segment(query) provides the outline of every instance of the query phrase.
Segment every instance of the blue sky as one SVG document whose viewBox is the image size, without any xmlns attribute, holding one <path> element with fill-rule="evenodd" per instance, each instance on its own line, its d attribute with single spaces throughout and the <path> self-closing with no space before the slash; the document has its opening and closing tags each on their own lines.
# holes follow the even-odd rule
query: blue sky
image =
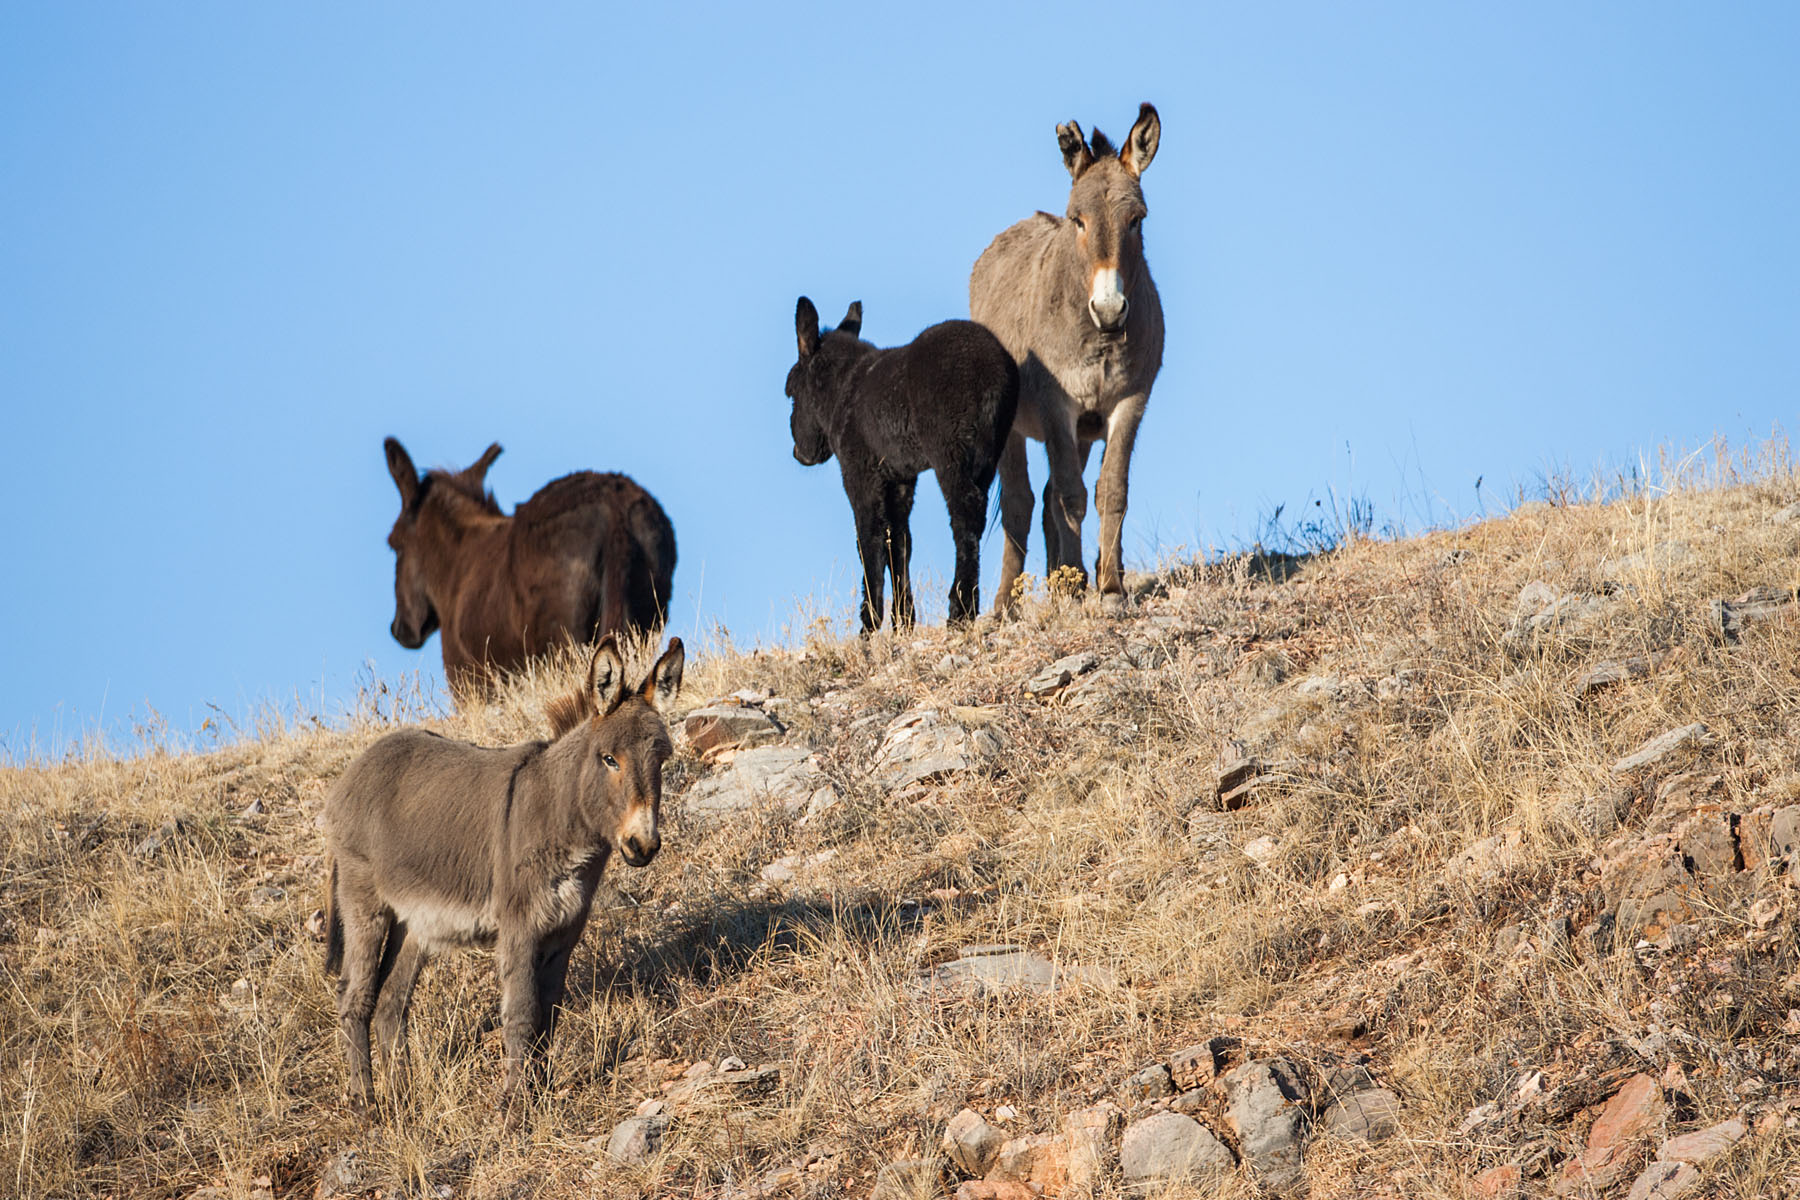
<svg viewBox="0 0 1800 1200">
<path fill-rule="evenodd" d="M 507 448 L 488 478 L 508 507 L 554 476 L 582 467 L 628 471 L 662 500 L 679 533 L 674 630 L 690 638 L 722 624 L 740 644 L 782 636 L 799 604 L 848 618 L 856 586 L 852 526 L 835 469 L 792 462 L 782 384 L 792 358 L 794 297 L 809 294 L 830 320 L 860 297 L 868 339 L 890 345 L 967 308 L 967 271 L 992 235 L 1038 208 L 1061 212 L 1068 189 L 1052 130 L 1068 118 L 1122 136 L 1142 99 L 1159 105 L 1163 142 L 1145 178 L 1147 251 L 1168 315 L 1168 347 L 1134 462 L 1126 557 L 1243 543 L 1279 504 L 1291 515 L 1329 494 L 1367 496 L 1382 521 L 1450 521 L 1511 498 L 1552 468 L 1632 463 L 1664 446 L 1765 437 L 1800 396 L 1800 10 L 1790 5 L 929 5 L 801 8 L 410 5 L 0 6 L 0 384 L 10 451 L 0 490 L 9 518 L 0 591 L 0 753 L 47 753 L 96 726 L 121 737 L 155 710 L 176 735 L 271 702 L 339 712 L 363 673 L 438 672 L 437 642 L 410 653 L 391 641 L 393 491 L 380 440 L 397 434 L 421 464 L 463 466 L 495 439 Z M 942 504 L 927 481 L 914 517 L 917 578 L 939 620 L 952 556 Z M 984 604 L 998 570 L 998 531 L 984 543 Z"/>
</svg>

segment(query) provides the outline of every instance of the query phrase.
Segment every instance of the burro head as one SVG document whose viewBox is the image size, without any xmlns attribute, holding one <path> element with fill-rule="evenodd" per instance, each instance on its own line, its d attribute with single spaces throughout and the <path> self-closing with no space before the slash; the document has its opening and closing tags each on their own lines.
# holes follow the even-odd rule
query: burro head
<svg viewBox="0 0 1800 1200">
<path fill-rule="evenodd" d="M 453 475 L 437 471 L 422 477 L 405 448 L 396 438 L 387 437 L 384 444 L 388 468 L 400 494 L 401 509 L 388 537 L 388 543 L 395 553 L 395 614 L 389 629 L 397 642 L 409 649 L 419 649 L 439 626 L 439 616 L 429 596 L 429 549 L 424 544 L 420 515 L 432 487 L 446 482 L 474 496 L 485 497 L 485 473 L 502 451 L 498 443 L 492 444 L 473 465 Z M 485 503 L 491 508 L 491 497 Z"/>
<path fill-rule="evenodd" d="M 673 750 L 660 703 L 679 692 L 685 656 L 681 639 L 674 638 L 637 689 L 626 686 L 624 662 L 611 634 L 595 647 L 585 689 L 552 705 L 549 714 L 554 734 L 568 744 L 577 802 L 587 818 L 631 867 L 648 866 L 661 847 L 659 825 L 663 767 Z"/>
<path fill-rule="evenodd" d="M 1088 279 L 1087 313 L 1095 328 L 1105 335 L 1123 334 L 1129 310 L 1129 296 L 1144 265 L 1142 223 L 1147 211 L 1139 180 L 1157 152 L 1161 124 L 1155 106 L 1145 103 L 1123 146 L 1116 150 L 1104 134 L 1094 129 L 1090 143 L 1075 121 L 1056 127 L 1064 163 L 1073 178 L 1064 236 L 1071 237 Z"/>
<path fill-rule="evenodd" d="M 797 361 L 788 374 L 784 391 L 793 403 L 790 418 L 794 458 L 804 466 L 819 465 L 829 460 L 833 453 L 826 426 L 827 414 L 835 407 L 833 402 L 845 356 L 841 353 L 846 344 L 857 345 L 862 321 L 862 302 L 853 301 L 836 330 L 821 334 L 818 312 L 809 298 L 801 296 L 796 305 Z"/>
</svg>

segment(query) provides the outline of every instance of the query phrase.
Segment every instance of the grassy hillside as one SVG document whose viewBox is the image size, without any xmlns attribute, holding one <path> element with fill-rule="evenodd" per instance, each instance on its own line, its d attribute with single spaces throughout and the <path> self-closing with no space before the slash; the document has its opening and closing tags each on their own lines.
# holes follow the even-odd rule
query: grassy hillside
<svg viewBox="0 0 1800 1200">
<path fill-rule="evenodd" d="M 1800 1189 L 1800 1000 L 1792 856 L 1800 854 L 1800 512 L 1800 479 L 1775 462 L 1724 463 L 1614 502 L 1537 504 L 1505 518 L 1400 542 L 1359 541 L 1303 562 L 1248 557 L 1141 578 L 1130 614 L 1112 618 L 1038 593 L 1015 624 L 859 642 L 819 630 L 801 650 L 692 656 L 676 715 L 735 692 L 784 727 L 769 745 L 813 751 L 744 808 L 726 788 L 768 753 L 680 750 L 668 773 L 663 854 L 643 872 L 614 864 L 576 961 L 549 1094 L 520 1134 L 497 1127 L 498 991 L 485 954 L 449 954 L 427 970 L 414 1007 L 414 1090 L 374 1126 L 343 1106 L 331 987 L 309 919 L 321 901 L 319 809 L 329 781 L 410 706 L 376 690 L 350 728 L 288 728 L 205 755 L 152 754 L 0 770 L 0 1192 L 36 1195 L 782 1196 L 1124 1194 L 1119 1131 L 1165 1109 L 1193 1116 L 1245 1164 L 1168 1194 L 1249 1196 L 1275 1181 L 1231 1084 L 1210 1074 L 1279 1062 L 1300 1178 L 1313 1196 L 1624 1195 L 1667 1138 L 1742 1118 L 1742 1140 L 1687 1171 L 1697 1195 L 1788 1196 Z M 544 703 L 579 677 L 568 661 L 518 681 L 496 703 L 429 724 L 450 735 L 494 744 L 539 735 Z M 1021 1144 L 979 1188 L 939 1150 L 946 1125 L 966 1107 Z M 1015 945 L 1056 973 L 990 989 L 958 981 L 964 946 Z M 1391 1135 L 1366 1141 L 1331 1113 L 1346 1093 L 1378 1088 L 1398 1101 Z M 605 1153 L 613 1128 L 656 1100 L 668 1122 L 659 1149 L 635 1164 Z M 1167 1091 L 1153 1067 L 1211 1038 L 1218 1061 Z M 1099 1135 L 1083 1150 L 1065 1120 L 1105 1103 Z M 1655 736 L 1683 731 L 1642 766 L 1619 762 Z"/>
</svg>

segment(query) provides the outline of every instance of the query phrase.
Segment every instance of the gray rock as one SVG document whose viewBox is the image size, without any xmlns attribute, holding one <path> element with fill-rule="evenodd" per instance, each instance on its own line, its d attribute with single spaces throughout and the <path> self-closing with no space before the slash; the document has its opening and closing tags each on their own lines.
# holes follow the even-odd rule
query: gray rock
<svg viewBox="0 0 1800 1200">
<path fill-rule="evenodd" d="M 914 783 L 937 780 L 976 765 L 998 754 L 1004 743 L 999 731 L 987 723 L 973 729 L 933 708 L 917 708 L 902 714 L 889 724 L 875 756 L 875 775 L 886 787 L 897 789 Z"/>
<path fill-rule="evenodd" d="M 1066 686 L 1076 677 L 1094 669 L 1098 662 L 1098 656 L 1092 652 L 1084 651 L 1058 660 L 1032 678 L 1025 686 L 1025 690 L 1032 695 L 1041 697 L 1053 693 Z"/>
<path fill-rule="evenodd" d="M 870 1200 L 941 1200 L 943 1192 L 943 1163 L 939 1158 L 903 1160 L 888 1164 L 878 1172 L 870 1196 Z"/>
<path fill-rule="evenodd" d="M 667 1115 L 635 1116 L 618 1123 L 607 1141 L 606 1153 L 615 1160 L 628 1165 L 637 1165 L 646 1162 L 660 1150 L 670 1119 Z"/>
<path fill-rule="evenodd" d="M 1796 612 L 1796 597 L 1793 590 L 1767 587 L 1758 587 L 1732 600 L 1714 600 L 1711 605 L 1711 619 L 1714 632 L 1729 644 L 1739 641 L 1745 628 L 1751 624 L 1789 616 Z"/>
<path fill-rule="evenodd" d="M 1139 1102 L 1157 1099 L 1175 1094 L 1169 1066 L 1159 1063 L 1145 1067 L 1128 1077 L 1121 1086 L 1121 1092 L 1128 1101 Z"/>
<path fill-rule="evenodd" d="M 939 987 L 971 990 L 979 994 L 1000 992 L 1014 987 L 1035 992 L 1046 993 L 1081 982 L 1107 987 L 1113 984 L 1110 974 L 1098 968 L 1069 966 L 1058 967 L 1046 957 L 1013 945 L 963 946 L 961 957 L 938 967 L 927 975 L 929 981 Z"/>
<path fill-rule="evenodd" d="M 1217 1181 L 1235 1169 L 1234 1155 L 1208 1130 L 1190 1116 L 1164 1110 L 1128 1125 L 1121 1140 L 1119 1163 L 1123 1179 L 1141 1193 L 1169 1183 Z"/>
<path fill-rule="evenodd" d="M 972 1109 L 964 1108 L 947 1124 L 940 1146 L 959 1169 L 976 1178 L 984 1177 L 993 1165 L 1006 1136 L 1004 1132 L 987 1122 Z"/>
<path fill-rule="evenodd" d="M 1329 1132 L 1342 1139 L 1365 1143 L 1372 1143 L 1389 1137 L 1398 1131 L 1399 1099 L 1393 1092 L 1378 1087 L 1354 1091 L 1339 1097 L 1324 1113 L 1322 1123 Z"/>
<path fill-rule="evenodd" d="M 1586 670 L 1573 680 L 1572 689 L 1578 699 L 1584 699 L 1593 693 L 1620 683 L 1648 676 L 1659 666 L 1665 656 L 1640 655 L 1623 659 L 1603 661 Z"/>
<path fill-rule="evenodd" d="M 682 721 L 681 730 L 689 743 L 699 754 L 735 747 L 748 747 L 779 739 L 785 732 L 785 727 L 760 706 L 726 700 L 712 702 L 689 713 Z"/>
<path fill-rule="evenodd" d="M 1538 637 L 1553 633 L 1581 633 L 1600 623 L 1612 609 L 1612 603 L 1600 595 L 1585 593 L 1569 593 L 1556 596 L 1540 607 L 1520 612 L 1502 638 L 1503 644 L 1516 648 L 1526 646 Z M 1521 593 L 1520 604 L 1523 609 L 1529 601 L 1538 599 L 1541 594 L 1533 591 L 1534 587 L 1548 585 L 1534 584 Z"/>
<path fill-rule="evenodd" d="M 1664 732 L 1642 744 L 1631 753 L 1617 761 L 1612 767 L 1614 773 L 1623 774 L 1658 763 L 1683 748 L 1705 746 L 1710 740 L 1706 724 L 1697 722 Z"/>
<path fill-rule="evenodd" d="M 1788 524 L 1800 519 L 1800 500 L 1785 507 L 1770 516 L 1770 522 L 1776 524 Z"/>
<path fill-rule="evenodd" d="M 759 874 L 765 882 L 780 884 L 793 883 L 797 877 L 811 873 L 837 856 L 836 849 L 828 848 L 811 855 L 791 854 L 774 860 L 765 866 Z"/>
<path fill-rule="evenodd" d="M 801 746 L 773 745 L 740 751 L 725 769 L 696 783 L 684 796 L 682 802 L 691 815 L 706 817 L 726 815 L 746 810 L 763 801 L 773 800 L 798 806 L 804 803 L 824 781 L 809 750 Z"/>
<path fill-rule="evenodd" d="M 1263 1185 L 1277 1192 L 1284 1191 L 1303 1181 L 1302 1145 L 1307 1117 L 1302 1106 L 1307 1094 L 1296 1069 L 1282 1059 L 1251 1060 L 1223 1077 L 1227 1101 L 1227 1117 L 1235 1131 L 1244 1160 Z"/>
</svg>

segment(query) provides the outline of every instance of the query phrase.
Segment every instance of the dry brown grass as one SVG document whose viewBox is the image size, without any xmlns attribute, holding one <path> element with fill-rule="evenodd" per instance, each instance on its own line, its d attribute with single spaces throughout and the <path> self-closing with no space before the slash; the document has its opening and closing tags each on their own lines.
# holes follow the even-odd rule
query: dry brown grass
<svg viewBox="0 0 1800 1200">
<path fill-rule="evenodd" d="M 685 752 L 672 766 L 664 854 L 645 872 L 616 869 L 571 974 L 572 998 L 553 1053 L 556 1085 L 521 1136 L 495 1123 L 497 985 L 484 955 L 449 955 L 429 968 L 414 1008 L 415 1089 L 373 1127 L 344 1108 L 329 985 L 305 921 L 320 899 L 318 810 L 327 784 L 362 747 L 430 701 L 376 687 L 344 728 L 293 722 L 209 754 L 150 753 L 0 769 L 6 818 L 0 862 L 0 1190 L 24 1195 L 309 1195 L 331 1156 L 354 1149 L 369 1187 L 409 1194 L 734 1196 L 783 1166 L 799 1166 L 792 1194 L 863 1197 L 884 1162 L 934 1152 L 944 1121 L 962 1107 L 1016 1106 L 1015 1133 L 1051 1131 L 1143 1064 L 1218 1032 L 1314 1067 L 1365 1059 L 1406 1106 L 1402 1135 L 1370 1147 L 1315 1140 L 1307 1158 L 1313 1195 L 1455 1196 L 1482 1167 L 1522 1157 L 1547 1168 L 1579 1144 L 1585 1109 L 1619 1070 L 1685 1071 L 1671 1129 L 1777 1107 L 1764 1128 L 1707 1177 L 1716 1195 L 1794 1195 L 1800 1150 L 1777 1102 L 1800 1099 L 1793 890 L 1774 867 L 1744 881 L 1681 954 L 1596 945 L 1578 932 L 1605 903 L 1593 863 L 1609 832 L 1594 810 L 1618 803 L 1628 829 L 1645 818 L 1661 775 L 1616 780 L 1608 765 L 1653 733 L 1702 720 L 1716 739 L 1701 755 L 1738 809 L 1800 798 L 1800 621 L 1769 621 L 1728 645 L 1708 631 L 1708 602 L 1760 585 L 1800 585 L 1800 526 L 1768 520 L 1800 492 L 1792 467 L 1774 447 L 1760 459 L 1666 464 L 1663 485 L 1610 503 L 1566 503 L 1400 542 L 1356 541 L 1273 580 L 1251 559 L 1165 571 L 1122 620 L 1039 589 L 1014 624 L 859 641 L 816 627 L 802 650 L 696 654 L 678 710 L 746 686 L 800 701 L 790 734 L 819 748 L 844 802 L 804 827 L 778 806 L 712 825 L 685 818 L 677 795 L 705 767 Z M 896 796 L 866 772 L 883 719 L 918 704 L 993 706 L 1007 749 L 989 768 Z M 650 1166 L 620 1168 L 591 1145 L 687 1062 L 728 1056 L 785 1067 L 774 1094 L 685 1113 Z M 1016 942 L 1113 974 L 1120 984 L 968 1001 L 932 994 L 916 981 L 965 943 Z M 496 743 L 538 735 L 543 703 L 579 678 L 567 660 L 515 681 L 494 703 L 429 723 L 452 735 Z M 1232 737 L 1279 761 L 1280 776 L 1249 807 L 1215 818 L 1226 840 L 1214 856 L 1189 840 L 1190 815 L 1217 808 L 1214 762 Z M 1616 582 L 1603 622 L 1513 647 L 1502 638 L 1528 581 L 1580 592 Z M 1151 645 L 1161 665 L 1105 671 L 1093 706 L 1028 698 L 1021 684 L 1051 659 L 1090 647 L 1106 657 Z M 1670 654 L 1661 670 L 1578 702 L 1568 680 L 1593 661 L 1635 654 Z M 1546 1102 L 1467 1135 L 1457 1129 L 1475 1106 L 1507 1098 L 1530 1071 L 1543 1071 Z M 789 889 L 764 884 L 758 871 L 776 856 L 827 849 L 837 856 Z M 1757 935 L 1745 915 L 1755 897 L 1779 902 L 1778 936 Z M 1495 836 L 1506 851 L 1480 870 L 1457 867 L 1464 853 Z M 1665 564 L 1617 561 L 1674 540 L 1690 552 Z M 1329 674 L 1346 690 L 1335 700 L 1296 685 Z M 1240 848 L 1265 836 L 1274 847 L 1259 863 Z M 175 821 L 154 853 L 139 843 Z"/>
</svg>

